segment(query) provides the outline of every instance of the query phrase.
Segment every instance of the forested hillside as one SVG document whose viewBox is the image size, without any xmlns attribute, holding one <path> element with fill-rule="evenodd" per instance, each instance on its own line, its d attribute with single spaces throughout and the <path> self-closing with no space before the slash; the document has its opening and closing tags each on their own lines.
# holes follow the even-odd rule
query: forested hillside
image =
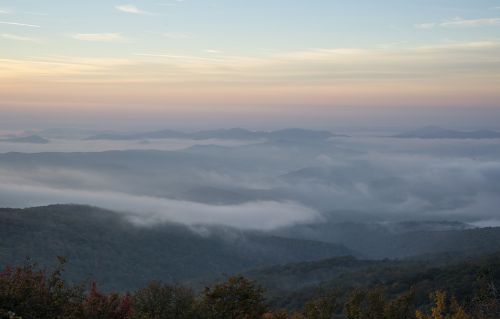
<svg viewBox="0 0 500 319">
<path fill-rule="evenodd" d="M 444 291 L 467 303 L 471 303 L 474 296 L 485 285 L 500 286 L 500 253 L 470 257 L 430 256 L 408 260 L 382 260 L 378 261 L 360 260 L 350 257 L 342 257 L 319 261 L 296 263 L 256 270 L 246 273 L 248 277 L 254 279 L 267 289 L 269 298 L 275 306 L 289 308 L 300 308 L 306 301 L 324 294 L 335 294 L 341 299 L 346 299 L 351 291 L 380 289 L 390 296 L 397 296 L 411 290 L 414 295 L 414 301 L 417 306 L 427 305 L 429 293 L 437 290 Z"/>
<path fill-rule="evenodd" d="M 233 273 L 256 267 L 305 260 L 315 260 L 337 256 L 352 255 L 353 252 L 340 245 L 304 240 L 282 238 L 261 233 L 239 231 L 228 228 L 205 227 L 193 228 L 175 224 L 161 224 L 146 227 L 134 225 L 117 213 L 86 206 L 57 205 L 53 206 L 25 209 L 0 209 L 0 266 L 21 263 L 28 257 L 43 265 L 53 264 L 56 256 L 65 256 L 68 260 L 67 277 L 72 280 L 95 279 L 106 289 L 128 290 L 137 288 L 154 279 L 172 283 L 200 277 L 211 277 L 226 273 Z"/>
</svg>

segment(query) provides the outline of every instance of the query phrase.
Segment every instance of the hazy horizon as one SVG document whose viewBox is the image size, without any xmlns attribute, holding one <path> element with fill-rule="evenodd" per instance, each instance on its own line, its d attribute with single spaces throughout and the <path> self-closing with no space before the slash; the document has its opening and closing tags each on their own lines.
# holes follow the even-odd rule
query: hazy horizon
<svg viewBox="0 0 500 319">
<path fill-rule="evenodd" d="M 500 118 L 500 108 L 492 107 L 475 108 L 461 107 L 406 108 L 388 107 L 383 108 L 363 107 L 350 108 L 346 107 L 319 111 L 298 116 L 296 112 L 286 111 L 264 117 L 260 116 L 248 115 L 243 116 L 229 113 L 205 112 L 200 112 L 190 115 L 171 115 L 149 114 L 133 116 L 124 116 L 120 113 L 94 114 L 66 111 L 49 112 L 42 110 L 35 112 L 26 112 L 15 109 L 2 111 L 1 126 L 0 134 L 9 132 L 38 131 L 55 129 L 98 131 L 132 132 L 161 130 L 168 129 L 189 132 L 212 129 L 221 129 L 238 128 L 269 131 L 290 128 L 320 129 L 337 133 L 371 135 L 394 133 L 416 129 L 427 126 L 436 126 L 444 128 L 460 130 L 479 130 L 483 129 L 500 130 L 500 125 L 497 119 Z"/>
</svg>

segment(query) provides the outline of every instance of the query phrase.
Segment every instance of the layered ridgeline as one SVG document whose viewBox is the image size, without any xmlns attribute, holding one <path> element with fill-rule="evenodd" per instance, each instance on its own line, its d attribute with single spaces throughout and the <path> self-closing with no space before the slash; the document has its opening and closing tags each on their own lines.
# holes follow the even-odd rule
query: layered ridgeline
<svg viewBox="0 0 500 319">
<path fill-rule="evenodd" d="M 56 261 L 56 256 L 68 257 L 67 277 L 75 281 L 91 279 L 96 280 L 106 289 L 128 290 L 143 286 L 153 279 L 173 283 L 201 277 L 206 278 L 223 274 L 240 272 L 246 269 L 306 260 L 315 260 L 337 256 L 352 255 L 354 252 L 340 245 L 298 239 L 282 238 L 255 232 L 246 232 L 220 227 L 201 227 L 191 228 L 175 224 L 163 224 L 147 227 L 134 225 L 123 217 L 124 215 L 101 209 L 84 206 L 57 205 L 53 206 L 24 209 L 0 209 L 0 266 L 12 265 L 21 263 L 28 257 L 42 265 L 50 265 Z"/>
<path fill-rule="evenodd" d="M 402 133 L 392 136 L 396 138 L 406 138 L 429 139 L 496 139 L 500 138 L 500 132 L 491 130 L 482 130 L 464 131 L 452 130 L 438 127 L 434 126 L 427 126 L 411 131 Z"/>
<path fill-rule="evenodd" d="M 25 136 L 15 137 L 17 136 L 12 137 L 0 138 L 0 142 L 16 143 L 37 144 L 47 144 L 51 141 L 47 139 L 38 135 L 27 135 L 29 136 Z"/>
<path fill-rule="evenodd" d="M 277 236 L 298 238 L 340 244 L 360 253 L 363 257 L 371 259 L 396 258 L 404 258 L 427 254 L 453 253 L 470 255 L 500 251 L 500 228 L 492 227 L 478 228 L 468 223 L 449 221 L 422 221 L 388 222 L 384 223 L 378 222 L 336 222 L 332 220 L 321 223 L 304 224 L 287 227 L 274 231 Z"/>
<path fill-rule="evenodd" d="M 198 140 L 213 139 L 255 140 L 263 139 L 268 140 L 302 140 L 327 139 L 333 137 L 348 137 L 345 135 L 334 134 L 328 131 L 315 130 L 311 130 L 295 128 L 272 131 L 252 131 L 240 128 L 233 128 L 229 129 L 222 129 L 193 132 L 182 132 L 170 130 L 163 130 L 147 132 L 133 133 L 104 133 L 91 136 L 86 140 L 131 140 L 154 139 L 194 139 Z"/>
</svg>

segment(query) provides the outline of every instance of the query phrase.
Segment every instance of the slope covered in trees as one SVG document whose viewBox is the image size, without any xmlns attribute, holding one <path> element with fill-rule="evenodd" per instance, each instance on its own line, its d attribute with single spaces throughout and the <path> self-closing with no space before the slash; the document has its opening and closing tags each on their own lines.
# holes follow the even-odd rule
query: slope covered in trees
<svg viewBox="0 0 500 319">
<path fill-rule="evenodd" d="M 447 255 L 425 256 L 408 260 L 360 260 L 350 257 L 342 257 L 319 261 L 296 263 L 255 270 L 246 273 L 247 276 L 264 285 L 268 292 L 268 296 L 277 307 L 296 308 L 319 295 L 327 293 L 336 295 L 341 299 L 346 299 L 349 293 L 356 290 L 363 290 L 382 289 L 388 296 L 398 296 L 410 290 L 414 293 L 414 303 L 418 306 L 426 305 L 430 293 L 434 291 L 444 291 L 467 303 L 471 303 L 475 293 L 487 285 L 500 287 L 500 253 L 468 257 L 452 256 Z"/>
<path fill-rule="evenodd" d="M 252 232 L 244 232 L 226 228 L 203 228 L 203 232 L 196 232 L 188 227 L 174 224 L 162 224 L 152 227 L 141 227 L 132 224 L 117 213 L 85 206 L 60 205 L 26 209 L 0 209 L 0 266 L 23 262 L 27 257 L 43 265 L 50 265 L 56 256 L 64 256 L 68 258 L 69 264 L 66 274 L 72 281 L 93 278 L 99 281 L 104 288 L 124 290 L 137 288 L 154 279 L 170 282 L 176 282 L 199 277 L 208 277 L 225 273 L 232 273 L 255 267 L 306 260 L 316 260 L 329 257 L 353 254 L 353 252 L 340 245 L 304 240 L 283 238 Z"/>
<path fill-rule="evenodd" d="M 397 222 L 385 224 L 377 223 L 344 222 L 338 223 L 332 221 L 319 224 L 296 225 L 276 231 L 276 235 L 280 236 L 307 239 L 341 244 L 361 254 L 366 258 L 372 259 L 391 258 L 404 258 L 426 254 L 439 254 L 452 252 L 462 254 L 469 254 L 488 253 L 500 251 L 500 228 L 496 227 L 484 228 L 475 228 L 465 223 L 453 222 L 427 222 L 423 221 L 405 222 Z"/>
</svg>

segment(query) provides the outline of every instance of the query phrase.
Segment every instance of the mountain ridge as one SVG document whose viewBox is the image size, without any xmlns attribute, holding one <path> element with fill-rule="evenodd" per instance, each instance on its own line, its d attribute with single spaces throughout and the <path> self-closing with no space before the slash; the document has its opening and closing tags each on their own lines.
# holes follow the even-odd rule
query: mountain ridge
<svg viewBox="0 0 500 319">
<path fill-rule="evenodd" d="M 122 291 L 143 286 L 153 279 L 173 283 L 199 277 L 208 277 L 225 273 L 233 273 L 256 267 L 305 260 L 314 260 L 343 255 L 351 255 L 356 253 L 340 245 L 318 242 L 309 240 L 289 239 L 257 232 L 236 230 L 226 227 L 210 227 L 206 226 L 190 227 L 178 224 L 168 223 L 147 227 L 136 226 L 124 219 L 122 214 L 90 206 L 72 205 L 54 205 L 22 209 L 0 209 L 0 266 L 21 263 L 27 257 L 43 265 L 51 264 L 57 256 L 66 256 L 69 262 L 67 272 L 70 280 L 77 281 L 93 278 L 102 282 L 105 289 L 118 290 Z"/>
<path fill-rule="evenodd" d="M 188 139 L 200 140 L 215 139 L 250 140 L 268 139 L 273 140 L 286 139 L 284 140 L 325 139 L 333 137 L 347 137 L 347 135 L 338 135 L 325 130 L 312 130 L 296 128 L 285 129 L 273 131 L 253 131 L 240 128 L 230 128 L 228 129 L 207 130 L 188 133 L 171 130 L 163 130 L 130 134 L 124 133 L 107 133 L 90 136 L 85 140 L 132 140 L 155 139 L 169 138 Z"/>
<path fill-rule="evenodd" d="M 12 137 L 1 139 L 0 138 L 0 142 L 20 143 L 37 144 L 47 144 L 51 141 L 38 135 L 27 135 L 29 136 Z"/>
</svg>

